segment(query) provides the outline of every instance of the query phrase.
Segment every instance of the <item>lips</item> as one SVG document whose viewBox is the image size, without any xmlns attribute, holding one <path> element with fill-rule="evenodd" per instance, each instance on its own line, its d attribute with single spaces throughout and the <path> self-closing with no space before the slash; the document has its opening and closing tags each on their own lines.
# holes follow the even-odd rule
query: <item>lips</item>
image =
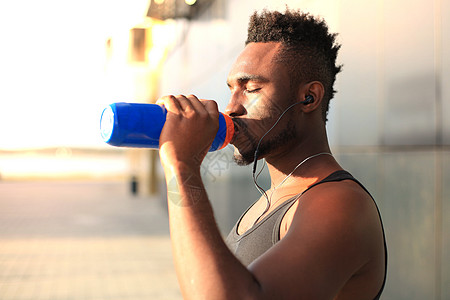
<svg viewBox="0 0 450 300">
<path fill-rule="evenodd" d="M 234 144 L 238 137 L 240 133 L 240 127 L 238 123 L 237 119 L 232 119 L 234 126 L 234 134 L 230 142 L 230 144 L 231 144 L 235 145 Z"/>
<path fill-rule="evenodd" d="M 255 151 L 251 149 L 255 149 L 256 145 L 252 137 L 249 133 L 247 129 L 247 124 L 242 120 L 237 118 L 232 120 L 235 126 L 235 133 L 230 143 L 231 144 L 239 151 L 240 154 L 245 153 L 249 151 Z"/>
<path fill-rule="evenodd" d="M 237 138 L 238 134 L 239 136 L 239 131 L 235 126 L 235 131 L 233 136 L 230 142 L 230 144 L 234 145 L 235 142 Z"/>
</svg>

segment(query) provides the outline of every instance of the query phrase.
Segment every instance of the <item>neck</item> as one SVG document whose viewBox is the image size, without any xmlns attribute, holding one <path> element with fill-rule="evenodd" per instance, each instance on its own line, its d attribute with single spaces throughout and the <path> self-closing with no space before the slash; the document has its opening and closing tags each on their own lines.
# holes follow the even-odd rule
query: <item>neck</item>
<svg viewBox="0 0 450 300">
<path fill-rule="evenodd" d="M 326 137 L 326 133 L 319 135 L 317 133 L 311 134 L 309 138 L 303 138 L 301 142 L 293 146 L 291 145 L 277 154 L 266 158 L 272 184 L 272 188 L 279 187 L 279 189 L 286 189 L 293 186 L 299 189 L 303 189 L 316 181 L 320 178 L 326 176 L 331 172 L 340 168 L 332 156 L 326 155 L 331 153 Z"/>
</svg>

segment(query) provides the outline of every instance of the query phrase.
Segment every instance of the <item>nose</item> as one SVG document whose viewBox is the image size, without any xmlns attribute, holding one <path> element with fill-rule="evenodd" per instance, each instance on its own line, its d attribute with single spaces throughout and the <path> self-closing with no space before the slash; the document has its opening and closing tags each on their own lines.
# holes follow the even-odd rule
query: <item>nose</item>
<svg viewBox="0 0 450 300">
<path fill-rule="evenodd" d="M 247 114 L 247 111 L 245 107 L 238 101 L 233 97 L 232 97 L 226 108 L 224 112 L 231 117 L 237 117 L 242 116 Z"/>
</svg>

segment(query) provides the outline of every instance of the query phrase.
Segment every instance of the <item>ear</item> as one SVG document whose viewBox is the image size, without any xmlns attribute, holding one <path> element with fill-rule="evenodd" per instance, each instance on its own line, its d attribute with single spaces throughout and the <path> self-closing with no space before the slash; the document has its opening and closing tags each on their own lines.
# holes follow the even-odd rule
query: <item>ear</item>
<svg viewBox="0 0 450 300">
<path fill-rule="evenodd" d="M 300 88 L 298 96 L 300 101 L 304 101 L 309 96 L 313 98 L 313 101 L 308 101 L 302 105 L 302 112 L 309 113 L 314 111 L 321 108 L 322 101 L 324 94 L 324 87 L 322 83 L 318 81 L 313 81 L 305 84 Z"/>
</svg>

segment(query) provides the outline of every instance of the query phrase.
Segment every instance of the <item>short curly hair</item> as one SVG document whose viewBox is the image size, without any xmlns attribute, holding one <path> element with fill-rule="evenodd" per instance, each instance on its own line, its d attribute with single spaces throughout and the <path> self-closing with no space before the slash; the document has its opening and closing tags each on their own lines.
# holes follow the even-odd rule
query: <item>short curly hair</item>
<svg viewBox="0 0 450 300">
<path fill-rule="evenodd" d="M 342 69 L 342 65 L 336 65 L 336 58 L 341 45 L 336 42 L 337 33 L 329 33 L 327 25 L 323 19 L 311 15 L 297 10 L 291 10 L 287 8 L 284 14 L 277 11 L 270 11 L 264 10 L 258 14 L 256 10 L 250 18 L 248 29 L 248 35 L 245 45 L 254 42 L 280 42 L 283 46 L 276 58 L 276 60 L 285 64 L 288 68 L 291 78 L 291 86 L 296 88 L 299 84 L 314 81 L 319 81 L 324 85 L 325 91 L 322 108 L 322 115 L 325 122 L 327 121 L 327 117 L 329 106 L 329 102 L 333 97 L 336 91 L 333 88 L 336 76 Z"/>
</svg>

